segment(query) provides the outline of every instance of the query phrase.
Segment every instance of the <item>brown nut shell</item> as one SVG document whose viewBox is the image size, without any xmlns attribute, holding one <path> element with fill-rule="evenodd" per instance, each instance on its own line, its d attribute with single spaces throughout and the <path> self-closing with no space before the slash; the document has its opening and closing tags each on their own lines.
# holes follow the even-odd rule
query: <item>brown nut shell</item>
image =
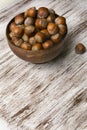
<svg viewBox="0 0 87 130">
<path fill-rule="evenodd" d="M 27 50 L 31 50 L 31 45 L 25 42 L 23 43 L 22 43 L 20 47 L 23 49 Z"/>
<path fill-rule="evenodd" d="M 32 51 L 37 51 L 42 49 L 42 45 L 39 43 L 35 43 L 32 47 Z"/>
<path fill-rule="evenodd" d="M 12 31 L 13 31 L 16 26 L 15 22 L 12 22 L 9 27 L 9 30 Z"/>
<path fill-rule="evenodd" d="M 31 34 L 35 32 L 35 26 L 31 25 L 27 26 L 26 26 L 24 31 L 26 35 L 31 36 Z"/>
<path fill-rule="evenodd" d="M 55 23 L 59 25 L 60 24 L 64 24 L 65 26 L 66 22 L 66 19 L 64 17 L 60 16 L 55 19 Z"/>
<path fill-rule="evenodd" d="M 13 36 L 12 38 L 12 42 L 14 42 L 14 43 L 18 41 L 19 39 L 20 41 L 20 38 Z"/>
<path fill-rule="evenodd" d="M 23 24 L 24 20 L 24 18 L 23 14 L 20 14 L 16 16 L 14 20 L 16 24 Z"/>
<path fill-rule="evenodd" d="M 14 44 L 19 47 L 20 47 L 23 42 L 23 41 L 24 40 L 20 39 L 16 41 L 16 40 L 15 38 Z"/>
<path fill-rule="evenodd" d="M 38 43 L 41 43 L 45 41 L 46 37 L 44 33 L 40 32 L 38 32 L 37 34 L 36 32 L 35 38 Z"/>
<path fill-rule="evenodd" d="M 77 44 L 75 48 L 75 52 L 78 54 L 82 54 L 86 51 L 86 47 L 81 43 L 80 43 L 78 44 Z"/>
<path fill-rule="evenodd" d="M 58 32 L 62 35 L 65 35 L 67 32 L 67 26 L 65 25 L 60 24 L 58 27 L 59 27 L 60 31 Z"/>
<path fill-rule="evenodd" d="M 44 7 L 40 7 L 38 10 L 38 12 L 37 16 L 40 18 L 45 18 L 49 15 L 49 11 L 48 8 Z"/>
<path fill-rule="evenodd" d="M 32 18 L 36 17 L 36 14 L 37 12 L 35 7 L 32 7 L 25 12 L 25 17 L 34 17 Z"/>
<path fill-rule="evenodd" d="M 29 40 L 28 34 L 27 36 L 24 32 L 24 36 L 23 34 L 22 39 L 25 41 L 23 42 L 28 42 Z"/>
<path fill-rule="evenodd" d="M 50 35 L 52 35 L 56 34 L 59 30 L 58 26 L 54 23 L 52 22 L 53 23 L 49 23 L 47 27 L 47 29 Z"/>
<path fill-rule="evenodd" d="M 27 17 L 24 22 L 24 24 L 25 26 L 34 25 L 35 20 L 34 22 L 34 18 L 30 17 Z"/>
<path fill-rule="evenodd" d="M 53 46 L 53 42 L 50 40 L 46 40 L 48 41 L 45 41 L 42 45 L 44 49 L 48 49 L 52 47 Z"/>
<path fill-rule="evenodd" d="M 24 32 L 25 25 L 23 24 L 19 25 L 16 26 L 20 27 Z"/>
<path fill-rule="evenodd" d="M 45 34 L 47 40 L 48 39 L 50 38 L 50 35 L 47 29 L 44 29 L 40 31 Z"/>
<path fill-rule="evenodd" d="M 17 26 L 11 31 L 14 33 L 14 36 L 21 37 L 23 34 L 23 29 Z"/>
<path fill-rule="evenodd" d="M 49 9 L 50 14 L 55 14 L 55 10 L 53 9 Z"/>
<path fill-rule="evenodd" d="M 55 20 L 55 14 L 50 14 L 47 18 L 47 22 L 54 22 Z"/>
<path fill-rule="evenodd" d="M 61 34 L 59 33 L 56 34 L 51 36 L 51 40 L 55 43 L 58 43 L 61 39 Z"/>
<path fill-rule="evenodd" d="M 48 23 L 46 19 L 37 18 L 35 24 L 36 28 L 40 29 L 44 29 L 48 27 L 47 26 Z"/>
<path fill-rule="evenodd" d="M 34 45 L 36 42 L 36 40 L 34 36 L 32 37 L 30 37 L 29 40 L 29 44 Z"/>
<path fill-rule="evenodd" d="M 9 38 L 13 39 L 11 38 L 16 36 L 14 34 L 13 32 L 12 32 L 9 33 Z"/>
</svg>

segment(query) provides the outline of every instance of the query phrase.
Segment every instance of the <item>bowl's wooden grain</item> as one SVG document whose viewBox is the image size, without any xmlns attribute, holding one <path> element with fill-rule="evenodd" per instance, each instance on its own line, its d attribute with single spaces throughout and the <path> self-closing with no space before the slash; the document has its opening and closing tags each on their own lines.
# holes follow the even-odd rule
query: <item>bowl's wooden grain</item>
<svg viewBox="0 0 87 130">
<path fill-rule="evenodd" d="M 53 59 L 61 53 L 64 47 L 65 41 L 65 40 L 66 34 L 63 39 L 61 39 L 59 43 L 54 46 L 53 47 L 46 50 L 42 50 L 36 51 L 25 50 L 14 45 L 11 41 L 8 35 L 9 33 L 9 27 L 10 23 L 14 20 L 12 19 L 8 24 L 6 30 L 6 35 L 8 43 L 11 49 L 14 53 L 16 55 L 20 58 L 26 61 L 29 61 L 33 63 L 42 63 L 47 62 Z"/>
</svg>

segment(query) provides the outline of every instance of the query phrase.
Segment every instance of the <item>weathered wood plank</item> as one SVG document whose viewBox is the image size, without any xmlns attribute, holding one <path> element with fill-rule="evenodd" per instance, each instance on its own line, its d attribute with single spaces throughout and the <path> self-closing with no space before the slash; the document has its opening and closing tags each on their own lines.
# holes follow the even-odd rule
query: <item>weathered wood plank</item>
<svg viewBox="0 0 87 130">
<path fill-rule="evenodd" d="M 31 0 L 33 1 L 25 0 L 25 1 L 21 0 L 19 1 L 15 1 L 15 4 L 9 4 L 9 6 L 1 9 L 0 16 L 0 115 L 4 117 L 9 123 L 12 130 L 87 130 L 87 52 L 82 55 L 75 54 L 74 48 L 77 43 L 80 42 L 84 43 L 87 48 L 87 0 L 82 0 L 84 1 L 79 0 L 75 1 L 76 0 L 54 0 L 56 1 L 50 0 Z M 20 12 L 25 10 L 31 6 L 35 6 L 37 7 L 44 6 L 55 9 L 57 13 L 66 17 L 68 26 L 68 36 L 66 40 L 66 47 L 61 55 L 52 61 L 48 63 L 42 64 L 37 64 L 37 65 L 30 63 L 24 61 L 15 56 L 10 50 L 7 44 L 5 33 L 6 26 L 10 19 Z"/>
</svg>

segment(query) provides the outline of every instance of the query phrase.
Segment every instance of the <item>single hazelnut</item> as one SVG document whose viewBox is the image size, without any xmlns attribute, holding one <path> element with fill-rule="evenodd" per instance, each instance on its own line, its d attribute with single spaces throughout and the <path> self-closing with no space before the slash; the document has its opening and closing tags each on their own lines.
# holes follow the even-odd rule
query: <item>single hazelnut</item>
<svg viewBox="0 0 87 130">
<path fill-rule="evenodd" d="M 39 43 L 40 43 L 44 42 L 46 38 L 45 34 L 41 32 L 37 32 L 35 36 L 36 41 Z"/>
<path fill-rule="evenodd" d="M 33 25 L 34 23 L 34 18 L 30 17 L 27 17 L 24 22 L 25 27 L 26 26 Z"/>
<path fill-rule="evenodd" d="M 50 14 L 54 14 L 55 16 L 56 19 L 59 15 L 55 13 L 56 12 L 52 9 L 49 9 Z"/>
<path fill-rule="evenodd" d="M 17 26 L 11 31 L 14 33 L 14 36 L 21 37 L 23 34 L 23 29 Z"/>
<path fill-rule="evenodd" d="M 10 31 L 9 36 L 12 40 L 12 37 L 16 37 L 15 36 L 13 32 L 11 32 Z"/>
<path fill-rule="evenodd" d="M 55 20 L 55 15 L 54 14 L 50 14 L 47 18 L 47 22 L 54 22 Z"/>
<path fill-rule="evenodd" d="M 40 7 L 38 10 L 38 14 L 36 15 L 40 18 L 46 18 L 49 14 L 49 10 L 45 7 Z"/>
<path fill-rule="evenodd" d="M 48 27 L 47 26 L 48 23 L 46 19 L 37 18 L 35 24 L 36 28 L 40 29 L 44 29 Z"/>
<path fill-rule="evenodd" d="M 57 33 L 58 34 L 55 34 L 51 36 L 51 40 L 55 43 L 58 43 L 61 39 L 61 34 Z"/>
<path fill-rule="evenodd" d="M 34 17 L 32 18 L 36 17 L 36 14 L 37 12 L 35 7 L 32 7 L 26 11 L 25 12 L 25 17 Z"/>
<path fill-rule="evenodd" d="M 12 31 L 13 31 L 16 26 L 15 22 L 12 22 L 9 27 L 9 30 Z"/>
<path fill-rule="evenodd" d="M 23 24 L 19 25 L 16 26 L 20 27 L 24 32 L 25 25 Z"/>
<path fill-rule="evenodd" d="M 50 35 L 51 34 L 52 35 L 57 33 L 59 30 L 58 26 L 54 23 L 52 22 L 53 23 L 49 23 L 47 27 L 47 29 Z"/>
<path fill-rule="evenodd" d="M 55 19 L 55 22 L 58 26 L 60 24 L 64 24 L 65 26 L 66 22 L 66 19 L 64 17 L 60 16 Z"/>
<path fill-rule="evenodd" d="M 34 33 L 35 29 L 35 26 L 31 25 L 27 26 L 26 26 L 24 31 L 26 35 L 30 36 Z"/>
<path fill-rule="evenodd" d="M 20 41 L 20 38 L 13 36 L 12 39 L 13 44 L 14 43 L 18 41 L 19 39 Z"/>
<path fill-rule="evenodd" d="M 59 32 L 61 35 L 65 35 L 67 32 L 67 27 L 64 25 L 59 24 L 61 25 L 58 26 L 60 31 Z"/>
<path fill-rule="evenodd" d="M 27 50 L 31 50 L 31 45 L 26 42 L 22 43 L 20 47 L 23 49 Z"/>
<path fill-rule="evenodd" d="M 29 44 L 34 45 L 36 42 L 36 40 L 34 36 L 32 37 L 30 37 L 29 40 Z"/>
<path fill-rule="evenodd" d="M 44 49 L 47 49 L 52 47 L 53 46 L 53 42 L 50 40 L 46 40 L 48 41 L 45 41 L 42 45 Z"/>
<path fill-rule="evenodd" d="M 53 9 L 49 9 L 50 14 L 55 14 L 55 11 Z"/>
<path fill-rule="evenodd" d="M 82 54 L 86 51 L 86 47 L 81 43 L 80 43 L 78 44 L 77 44 L 75 48 L 75 52 L 78 54 Z"/>
<path fill-rule="evenodd" d="M 32 51 L 37 51 L 42 49 L 42 45 L 39 43 L 35 43 L 32 47 Z"/>
<path fill-rule="evenodd" d="M 24 18 L 23 14 L 20 14 L 16 16 L 14 20 L 16 24 L 23 24 L 24 20 Z"/>
<path fill-rule="evenodd" d="M 23 41 L 24 40 L 20 39 L 16 41 L 16 38 L 14 42 L 15 46 L 20 47 L 23 42 Z"/>
<path fill-rule="evenodd" d="M 45 34 L 47 40 L 48 39 L 50 38 L 50 35 L 47 29 L 44 29 L 40 31 Z"/>
<path fill-rule="evenodd" d="M 23 42 L 28 42 L 29 40 L 28 34 L 27 36 L 24 32 L 24 36 L 23 34 L 22 39 L 25 41 Z"/>
</svg>

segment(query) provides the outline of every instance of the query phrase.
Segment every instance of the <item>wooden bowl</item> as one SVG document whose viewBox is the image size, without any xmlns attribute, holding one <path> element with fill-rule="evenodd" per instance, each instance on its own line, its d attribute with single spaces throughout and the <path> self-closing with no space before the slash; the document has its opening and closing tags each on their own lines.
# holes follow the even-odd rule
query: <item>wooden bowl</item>
<svg viewBox="0 0 87 130">
<path fill-rule="evenodd" d="M 46 50 L 41 50 L 35 51 L 29 50 L 25 50 L 14 45 L 11 41 L 8 34 L 9 34 L 9 27 L 10 23 L 14 20 L 12 19 L 8 24 L 6 30 L 6 35 L 9 46 L 14 53 L 15 55 L 24 60 L 27 61 L 34 63 L 44 63 L 49 61 L 53 59 L 59 55 L 62 51 L 64 49 L 65 39 L 65 38 L 67 34 L 65 35 L 63 39 L 61 39 L 59 43 L 53 46 L 53 47 Z"/>
</svg>

